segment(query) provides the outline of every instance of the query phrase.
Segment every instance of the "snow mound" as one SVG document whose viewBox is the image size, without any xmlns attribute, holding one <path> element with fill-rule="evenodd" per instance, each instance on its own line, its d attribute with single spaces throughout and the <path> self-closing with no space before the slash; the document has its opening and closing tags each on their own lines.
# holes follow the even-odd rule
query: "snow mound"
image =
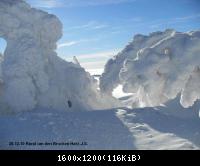
<svg viewBox="0 0 200 166">
<path fill-rule="evenodd" d="M 148 36 L 140 35 L 135 36 L 133 41 L 120 53 L 113 59 L 109 60 L 105 67 L 105 70 L 100 80 L 100 87 L 102 91 L 110 93 L 119 83 L 123 85 L 123 90 L 128 93 L 135 93 L 138 97 L 138 101 L 142 107 L 149 106 L 157 106 L 168 101 L 169 100 L 174 98 L 179 94 L 181 94 L 180 102 L 183 107 L 187 107 L 192 106 L 197 99 L 200 99 L 200 88 L 199 84 L 200 78 L 200 31 L 194 31 L 182 33 L 169 29 L 163 32 L 156 32 L 152 33 Z"/>
<path fill-rule="evenodd" d="M 141 108 L 137 109 L 119 109 L 116 113 L 117 115 L 129 130 L 133 137 L 134 145 L 137 149 L 144 150 L 148 149 L 153 150 L 173 150 L 200 149 L 200 135 L 199 128 L 200 122 L 198 118 L 186 119 L 181 118 L 178 116 L 174 116 L 174 114 L 169 114 L 173 112 L 173 108 L 170 108 L 163 110 L 163 108 L 156 109 L 154 108 Z M 169 112 L 167 116 L 165 112 Z"/>
<path fill-rule="evenodd" d="M 67 62 L 58 57 L 55 51 L 57 46 L 56 43 L 62 36 L 62 25 L 57 17 L 37 9 L 31 8 L 24 0 L 0 0 L 0 37 L 4 38 L 7 42 L 7 46 L 5 51 L 3 60 L 0 64 L 0 76 L 1 80 L 0 85 L 0 108 L 1 112 L 16 112 L 32 110 L 36 108 L 48 108 L 54 110 L 73 111 L 109 107 L 115 103 L 113 99 L 105 95 L 103 97 L 96 89 L 96 84 L 93 77 L 92 77 L 82 68 L 79 65 Z"/>
</svg>

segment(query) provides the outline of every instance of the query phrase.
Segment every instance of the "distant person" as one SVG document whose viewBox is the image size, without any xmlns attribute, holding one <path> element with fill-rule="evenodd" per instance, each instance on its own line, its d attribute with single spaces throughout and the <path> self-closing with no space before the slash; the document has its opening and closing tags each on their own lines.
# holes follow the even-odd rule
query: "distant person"
<svg viewBox="0 0 200 166">
<path fill-rule="evenodd" d="M 72 107 L 72 103 L 69 99 L 67 102 L 68 103 L 68 107 L 71 108 Z"/>
</svg>

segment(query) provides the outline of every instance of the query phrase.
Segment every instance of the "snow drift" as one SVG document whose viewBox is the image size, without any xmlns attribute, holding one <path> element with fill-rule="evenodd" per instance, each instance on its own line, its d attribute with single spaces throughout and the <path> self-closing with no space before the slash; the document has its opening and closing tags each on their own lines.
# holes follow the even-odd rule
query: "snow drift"
<svg viewBox="0 0 200 166">
<path fill-rule="evenodd" d="M 112 106 L 113 99 L 106 96 L 102 97 L 100 93 L 96 90 L 96 85 L 95 80 L 78 65 L 67 62 L 58 57 L 55 51 L 56 47 L 56 42 L 62 37 L 62 25 L 57 17 L 37 9 L 31 8 L 24 0 L 0 0 L 0 37 L 4 38 L 7 42 L 7 46 L 4 54 L 0 61 L 0 108 L 1 112 L 15 112 L 31 110 L 38 108 L 46 108 L 54 110 L 83 110 L 107 107 Z M 108 102 L 102 101 L 105 97 Z"/>
<path fill-rule="evenodd" d="M 123 85 L 123 89 L 125 92 L 129 92 L 137 94 L 138 103 L 142 106 L 157 106 L 168 101 L 169 100 L 174 98 L 179 94 L 181 94 L 180 100 L 182 107 L 187 107 L 192 106 L 197 99 L 200 99 L 200 83 L 199 85 L 200 77 L 200 31 L 194 31 L 182 33 L 169 29 L 163 32 L 156 32 L 152 33 L 148 36 L 142 35 L 136 35 L 131 43 L 120 53 L 113 59 L 109 60 L 106 65 L 104 73 L 100 80 L 100 87 L 102 91 L 110 93 L 119 83 Z"/>
</svg>

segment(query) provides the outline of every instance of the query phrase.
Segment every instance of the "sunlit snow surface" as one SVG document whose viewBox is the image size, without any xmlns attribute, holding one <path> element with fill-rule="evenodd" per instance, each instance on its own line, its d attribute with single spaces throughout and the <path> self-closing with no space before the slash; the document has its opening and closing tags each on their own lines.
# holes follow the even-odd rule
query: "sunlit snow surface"
<svg viewBox="0 0 200 166">
<path fill-rule="evenodd" d="M 112 95 L 117 98 L 128 96 L 134 94 L 132 93 L 125 93 L 122 88 L 123 88 L 122 85 L 119 85 L 113 90 Z"/>
<path fill-rule="evenodd" d="M 136 73 L 133 69 L 136 64 L 132 61 L 127 61 L 123 64 L 127 54 L 120 56 L 117 63 L 111 60 L 108 64 L 105 71 L 106 75 L 103 76 L 105 90 L 110 91 L 118 100 L 101 93 L 97 89 L 97 81 L 80 67 L 76 58 L 76 64 L 66 62 L 57 57 L 54 51 L 56 42 L 61 36 L 61 22 L 54 16 L 32 8 L 22 0 L 0 0 L 1 13 L 0 19 L 5 20 L 3 25 L 0 29 L 0 33 L 6 40 L 8 45 L 3 60 L 1 57 L 2 70 L 0 70 L 0 149 L 200 149 L 200 128 L 199 111 L 200 105 L 198 101 L 194 102 L 198 97 L 199 79 L 199 74 L 200 70 L 196 63 L 200 63 L 197 58 L 195 62 L 195 68 L 188 66 L 189 77 L 186 81 L 186 88 L 184 88 L 182 94 L 167 101 L 162 106 L 141 108 L 136 107 L 145 106 L 145 101 L 140 99 L 137 106 L 136 93 L 145 94 L 146 89 L 141 88 L 139 92 L 131 94 L 134 83 L 134 79 L 138 72 L 144 70 L 137 78 L 142 79 L 146 76 L 150 76 L 154 74 L 146 72 L 145 60 L 138 54 L 151 55 L 148 51 L 153 51 L 154 63 L 160 57 L 171 52 L 165 47 L 158 48 L 169 39 L 176 42 L 175 34 L 171 31 L 153 33 L 153 44 L 151 38 L 146 43 L 151 45 L 150 49 L 142 49 L 136 54 L 140 64 Z M 197 53 L 199 48 L 196 46 L 200 32 L 196 32 L 196 35 L 190 34 L 176 34 L 177 40 L 186 36 L 187 42 L 179 42 L 180 46 L 190 43 L 192 50 Z M 125 89 L 127 93 L 123 92 L 118 80 L 118 75 L 126 81 Z M 186 108 L 181 107 L 180 100 L 188 100 L 188 104 L 194 103 L 192 107 Z M 54 145 L 54 143 L 63 144 L 64 143 L 78 143 L 84 142 L 88 145 Z M 115 105 L 110 109 L 103 109 L 102 107 L 108 105 Z M 140 41 L 146 37 L 140 35 L 135 38 Z M 71 101 L 72 107 L 67 106 L 67 100 Z M 132 47 L 128 47 L 125 51 L 129 50 L 133 53 Z M 157 72 L 157 75 L 163 75 L 161 71 Z M 152 83 L 151 80 L 146 79 L 147 83 Z M 147 84 L 152 85 L 158 88 L 157 84 Z M 97 104 L 101 110 L 96 110 Z M 169 62 L 170 59 L 168 55 L 168 59 L 163 58 Z M 93 71 L 98 79 L 99 75 Z M 32 12 L 30 17 L 27 11 Z M 156 90 L 152 86 L 150 90 Z M 129 109 L 130 106 L 136 109 Z M 33 22 L 35 26 L 30 26 Z M 125 68 L 121 70 L 124 64 Z M 174 77 L 170 80 L 176 80 Z M 84 112 L 80 110 L 89 110 Z M 182 50 L 181 46 L 178 51 Z M 38 107 L 46 107 L 43 109 Z"/>
<path fill-rule="evenodd" d="M 173 115 L 167 115 L 162 113 L 162 110 L 156 110 L 152 108 L 137 109 L 133 110 L 125 108 L 119 108 L 121 109 L 104 110 L 84 112 L 49 112 L 46 110 L 40 110 L 28 113 L 23 113 L 13 116 L 0 116 L 0 149 L 200 149 L 200 133 L 199 128 L 200 122 L 198 118 L 185 119 L 177 117 Z M 87 141 L 87 145 L 33 145 L 9 145 L 10 142 L 15 142 L 50 143 L 57 142 L 55 143 L 77 142 L 81 143 Z"/>
</svg>

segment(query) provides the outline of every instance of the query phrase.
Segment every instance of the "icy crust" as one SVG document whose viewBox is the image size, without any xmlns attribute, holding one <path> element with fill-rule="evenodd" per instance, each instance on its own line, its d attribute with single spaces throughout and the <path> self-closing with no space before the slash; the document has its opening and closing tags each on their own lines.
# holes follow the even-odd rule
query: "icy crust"
<svg viewBox="0 0 200 166">
<path fill-rule="evenodd" d="M 200 88 L 199 84 L 200 78 L 200 31 L 195 31 L 183 33 L 172 30 L 165 30 L 167 31 L 151 33 L 149 36 L 138 35 L 134 38 L 133 42 L 128 45 L 129 49 L 125 48 L 121 53 L 117 55 L 112 64 L 108 65 L 109 61 L 106 66 L 105 71 L 101 79 L 101 84 L 102 90 L 107 89 L 112 89 L 113 86 L 119 82 L 123 85 L 123 89 L 125 92 L 129 92 L 137 94 L 138 102 L 142 106 L 157 106 L 171 99 L 175 98 L 177 94 L 181 94 L 180 102 L 183 107 L 187 107 L 192 106 L 195 101 L 200 98 Z M 113 83 L 108 81 L 110 76 L 112 81 L 115 76 L 111 74 L 114 73 L 115 67 L 112 68 L 113 65 L 117 67 L 117 62 L 124 65 L 118 65 L 117 71 L 118 75 L 117 76 L 119 81 Z"/>
<path fill-rule="evenodd" d="M 22 111 L 32 110 L 36 108 L 47 108 L 55 110 L 70 110 L 75 111 L 81 110 L 94 109 L 111 106 L 113 104 L 114 100 L 107 96 L 105 97 L 108 102 L 104 102 L 101 95 L 96 89 L 96 85 L 94 79 L 82 68 L 78 65 L 64 61 L 58 57 L 55 51 L 56 47 L 56 42 L 62 37 L 62 25 L 57 17 L 37 9 L 31 8 L 25 1 L 19 0 L 0 0 L 0 37 L 4 38 L 7 42 L 7 47 L 0 63 L 0 76 L 1 80 L 0 85 L 0 111 L 13 111 L 17 112 Z M 72 106 L 67 105 L 70 101 Z"/>
</svg>

